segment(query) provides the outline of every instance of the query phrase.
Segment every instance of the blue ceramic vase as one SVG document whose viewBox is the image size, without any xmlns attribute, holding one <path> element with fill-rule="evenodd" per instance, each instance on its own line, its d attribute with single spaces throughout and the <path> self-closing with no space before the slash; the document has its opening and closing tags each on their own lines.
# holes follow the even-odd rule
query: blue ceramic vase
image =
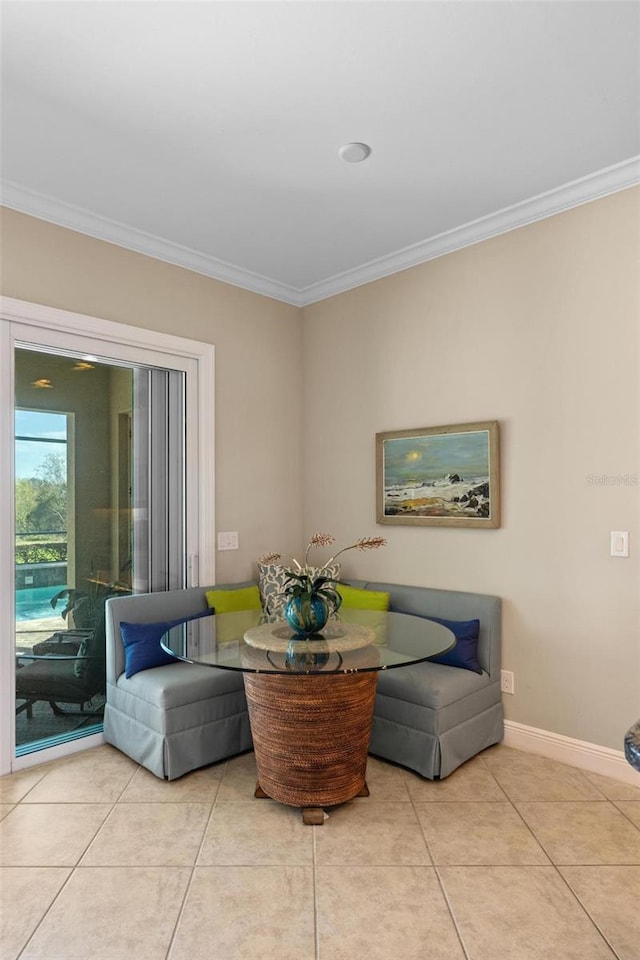
<svg viewBox="0 0 640 960">
<path fill-rule="evenodd" d="M 320 632 L 326 624 L 329 616 L 329 608 L 326 602 L 322 597 L 312 594 L 305 594 L 294 597 L 289 600 L 285 609 L 285 617 L 288 624 L 297 636 L 306 636 Z"/>
</svg>

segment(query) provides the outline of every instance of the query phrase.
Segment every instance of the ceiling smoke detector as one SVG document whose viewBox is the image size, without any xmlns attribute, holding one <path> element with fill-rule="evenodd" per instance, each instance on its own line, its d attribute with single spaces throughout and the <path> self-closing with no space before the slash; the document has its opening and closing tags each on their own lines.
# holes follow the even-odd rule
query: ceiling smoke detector
<svg viewBox="0 0 640 960">
<path fill-rule="evenodd" d="M 359 142 L 351 142 L 342 146 L 338 151 L 339 155 L 345 162 L 354 163 L 362 162 L 370 155 L 371 149 L 369 145 Z"/>
</svg>

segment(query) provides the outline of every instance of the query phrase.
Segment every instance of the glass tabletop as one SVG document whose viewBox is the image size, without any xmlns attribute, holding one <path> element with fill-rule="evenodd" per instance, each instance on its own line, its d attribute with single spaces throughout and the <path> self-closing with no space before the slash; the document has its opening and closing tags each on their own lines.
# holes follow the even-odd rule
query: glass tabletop
<svg viewBox="0 0 640 960">
<path fill-rule="evenodd" d="M 166 651 L 185 661 L 231 670 L 281 674 L 348 673 L 389 669 L 423 661 L 449 650 L 455 643 L 455 636 L 449 629 L 435 622 L 406 614 L 347 609 L 341 610 L 338 618 L 330 620 L 321 633 L 305 638 L 297 637 L 284 620 L 266 624 L 259 610 L 216 615 L 210 614 L 177 622 L 161 637 L 161 644 Z"/>
</svg>

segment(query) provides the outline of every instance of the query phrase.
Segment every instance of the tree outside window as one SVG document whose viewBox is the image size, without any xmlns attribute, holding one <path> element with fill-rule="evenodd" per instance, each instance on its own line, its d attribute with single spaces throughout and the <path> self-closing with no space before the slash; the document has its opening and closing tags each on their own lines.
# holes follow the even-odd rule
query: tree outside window
<svg viewBox="0 0 640 960">
<path fill-rule="evenodd" d="M 21 410 L 16 412 L 16 471 L 15 496 L 16 564 L 65 561 L 67 557 L 67 460 L 66 415 L 62 414 Z"/>
</svg>

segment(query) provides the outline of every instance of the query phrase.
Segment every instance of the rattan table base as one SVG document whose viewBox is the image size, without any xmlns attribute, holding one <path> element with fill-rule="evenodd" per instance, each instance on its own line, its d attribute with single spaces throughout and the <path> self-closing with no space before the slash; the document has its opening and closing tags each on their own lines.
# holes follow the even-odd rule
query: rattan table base
<svg viewBox="0 0 640 960">
<path fill-rule="evenodd" d="M 292 675 L 244 673 L 244 681 L 258 774 L 258 797 L 261 790 L 268 797 L 290 805 L 306 808 L 305 822 L 320 822 L 321 808 L 346 802 L 358 795 L 368 795 L 365 777 L 378 673 L 372 671 L 352 674 Z"/>
</svg>

